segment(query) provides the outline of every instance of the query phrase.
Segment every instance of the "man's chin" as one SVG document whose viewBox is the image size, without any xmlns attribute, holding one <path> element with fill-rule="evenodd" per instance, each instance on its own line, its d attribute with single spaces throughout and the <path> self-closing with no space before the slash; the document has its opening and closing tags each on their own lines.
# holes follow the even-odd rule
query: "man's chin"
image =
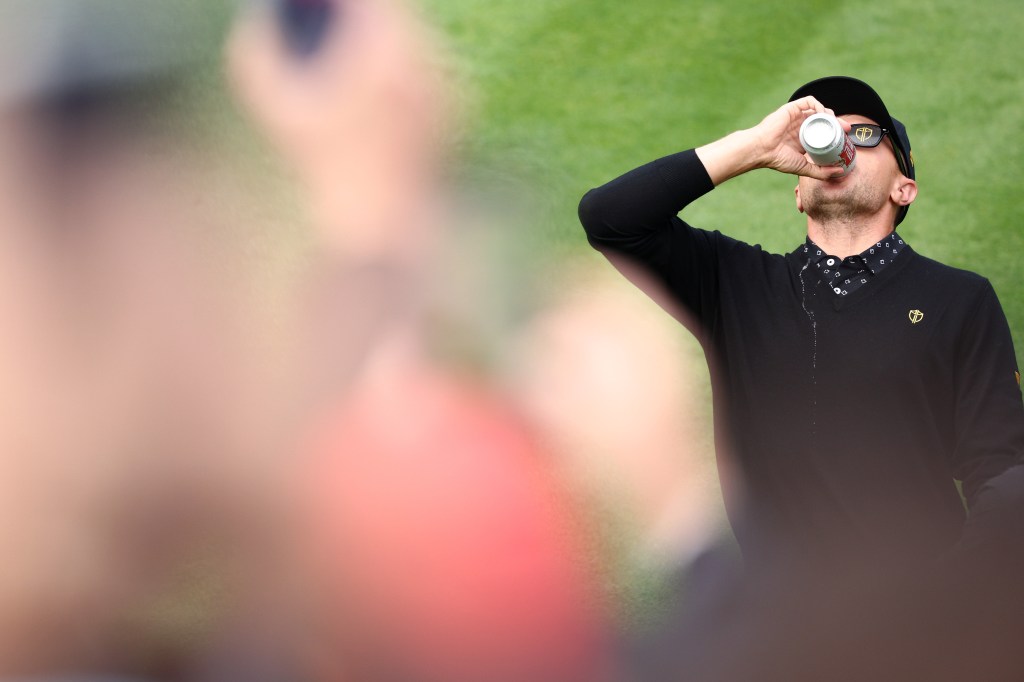
<svg viewBox="0 0 1024 682">
<path fill-rule="evenodd" d="M 860 209 L 857 193 L 853 191 L 847 177 L 836 180 L 827 180 L 817 183 L 809 194 L 806 209 L 807 214 L 813 217 L 815 213 L 831 216 L 838 215 L 845 215 L 856 212 Z"/>
<path fill-rule="evenodd" d="M 805 212 L 807 216 L 817 222 L 824 223 L 832 222 L 838 219 L 847 220 L 857 213 L 854 207 L 847 202 L 842 200 L 842 196 L 838 194 L 831 198 L 819 198 L 810 205 L 805 207 Z"/>
</svg>

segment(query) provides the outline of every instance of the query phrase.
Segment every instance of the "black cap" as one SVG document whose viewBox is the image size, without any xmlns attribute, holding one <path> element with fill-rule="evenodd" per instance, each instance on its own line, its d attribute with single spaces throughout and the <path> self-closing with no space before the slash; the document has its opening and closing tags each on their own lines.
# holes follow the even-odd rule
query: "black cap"
<svg viewBox="0 0 1024 682">
<path fill-rule="evenodd" d="M 891 116 L 879 95 L 865 82 L 851 77 L 841 76 L 831 76 L 812 81 L 802 86 L 794 92 L 790 99 L 792 101 L 808 96 L 813 96 L 826 107 L 833 110 L 836 115 L 857 114 L 870 118 L 891 132 L 890 137 L 897 151 L 897 160 L 904 175 L 912 180 L 916 177 L 913 157 L 905 126 L 899 121 Z M 909 209 L 909 205 L 901 208 L 896 217 L 895 224 L 901 223 Z"/>
</svg>

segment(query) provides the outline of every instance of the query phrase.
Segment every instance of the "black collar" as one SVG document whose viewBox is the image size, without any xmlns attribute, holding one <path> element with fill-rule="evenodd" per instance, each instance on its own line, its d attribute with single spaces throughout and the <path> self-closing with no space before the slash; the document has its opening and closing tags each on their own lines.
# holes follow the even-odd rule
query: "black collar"
<svg viewBox="0 0 1024 682">
<path fill-rule="evenodd" d="M 827 286 L 835 295 L 846 296 L 865 284 L 895 260 L 907 245 L 895 231 L 859 254 L 842 259 L 828 254 L 808 237 L 801 248 L 806 269 L 813 271 L 819 282 Z"/>
</svg>

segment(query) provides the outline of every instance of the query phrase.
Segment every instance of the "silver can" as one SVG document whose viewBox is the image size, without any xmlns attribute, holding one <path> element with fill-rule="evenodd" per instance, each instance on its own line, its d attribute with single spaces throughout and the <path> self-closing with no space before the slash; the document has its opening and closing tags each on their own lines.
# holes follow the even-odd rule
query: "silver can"
<svg viewBox="0 0 1024 682">
<path fill-rule="evenodd" d="M 856 148 L 843 129 L 841 124 L 835 116 L 825 113 L 817 113 L 808 117 L 801 126 L 799 133 L 801 145 L 815 164 L 822 166 L 837 166 L 842 168 L 845 176 L 856 164 Z"/>
</svg>

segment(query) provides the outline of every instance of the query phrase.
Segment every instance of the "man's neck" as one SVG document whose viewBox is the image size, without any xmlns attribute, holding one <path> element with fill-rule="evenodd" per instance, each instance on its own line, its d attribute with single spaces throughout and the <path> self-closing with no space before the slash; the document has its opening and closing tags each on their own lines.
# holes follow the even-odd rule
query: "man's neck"
<svg viewBox="0 0 1024 682">
<path fill-rule="evenodd" d="M 808 237 L 819 247 L 827 253 L 840 259 L 859 254 L 882 240 L 894 231 L 891 220 L 857 222 L 833 221 L 823 224 L 808 218 Z"/>
</svg>

